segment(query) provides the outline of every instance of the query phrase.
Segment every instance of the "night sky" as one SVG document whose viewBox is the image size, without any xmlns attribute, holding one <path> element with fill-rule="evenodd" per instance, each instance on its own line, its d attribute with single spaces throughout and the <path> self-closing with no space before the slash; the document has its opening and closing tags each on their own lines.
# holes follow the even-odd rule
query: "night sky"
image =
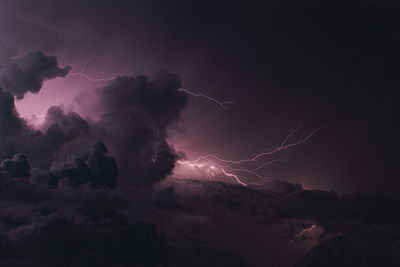
<svg viewBox="0 0 400 267">
<path fill-rule="evenodd" d="M 397 161 L 399 145 L 397 91 L 400 85 L 400 5 L 391 0 L 328 0 L 230 0 L 212 1 L 150 0 L 144 1 L 108 0 L 0 0 L 0 266 L 368 266 L 400 266 L 400 247 L 399 210 L 400 181 Z"/>
</svg>

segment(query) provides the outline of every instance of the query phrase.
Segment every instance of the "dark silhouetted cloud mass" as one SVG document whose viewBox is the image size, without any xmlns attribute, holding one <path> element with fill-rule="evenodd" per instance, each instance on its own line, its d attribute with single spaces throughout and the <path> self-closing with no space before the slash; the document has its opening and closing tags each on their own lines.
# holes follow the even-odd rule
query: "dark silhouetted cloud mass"
<svg viewBox="0 0 400 267">
<path fill-rule="evenodd" d="M 59 68 L 56 56 L 47 56 L 42 52 L 38 52 L 31 52 L 22 57 L 10 61 L 6 67 L 0 68 L 0 86 L 3 90 L 11 92 L 18 99 L 22 99 L 26 93 L 38 93 L 42 86 L 44 80 L 52 79 L 58 77 L 64 77 L 68 74 L 70 67 Z"/>
</svg>

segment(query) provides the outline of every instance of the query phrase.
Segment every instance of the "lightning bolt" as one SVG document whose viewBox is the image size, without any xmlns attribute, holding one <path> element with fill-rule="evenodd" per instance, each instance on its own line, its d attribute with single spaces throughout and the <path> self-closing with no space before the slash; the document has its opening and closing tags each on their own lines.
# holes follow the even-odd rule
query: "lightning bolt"
<svg viewBox="0 0 400 267">
<path fill-rule="evenodd" d="M 89 57 L 85 64 L 80 72 L 70 73 L 67 75 L 65 76 L 68 77 L 79 76 L 84 78 L 91 82 L 105 82 L 113 80 L 117 77 L 115 76 L 114 76 L 106 78 L 93 78 L 88 75 L 85 73 L 88 66 L 90 62 L 91 58 Z"/>
<path fill-rule="evenodd" d="M 284 151 L 302 144 L 306 142 L 322 128 L 322 127 L 313 130 L 304 137 L 295 141 L 289 142 L 292 137 L 302 128 L 304 124 L 299 124 L 295 129 L 291 130 L 284 140 L 280 144 L 277 148 L 269 151 L 263 151 L 252 157 L 235 160 L 223 159 L 213 154 L 201 156 L 194 160 L 179 160 L 177 163 L 181 165 L 187 165 L 200 168 L 212 173 L 212 179 L 215 175 L 213 170 L 217 169 L 218 171 L 226 176 L 231 177 L 239 184 L 246 186 L 248 185 L 240 179 L 235 173 L 238 172 L 245 173 L 260 179 L 268 179 L 273 177 L 263 175 L 259 173 L 260 170 L 274 163 L 286 163 L 286 159 L 274 159 L 266 161 L 261 161 L 267 156 L 271 156 L 280 151 Z M 251 168 L 245 166 L 249 164 L 254 166 Z"/>
<path fill-rule="evenodd" d="M 289 162 L 283 159 L 273 159 L 273 160 L 266 162 L 262 164 L 257 167 L 250 169 L 244 167 L 234 168 L 230 166 L 224 166 L 231 171 L 241 172 L 249 174 L 254 176 L 260 179 L 268 179 L 272 178 L 272 177 L 259 174 L 259 173 L 256 172 L 261 169 L 274 163 L 281 162 L 281 163 L 285 163 Z"/>
<path fill-rule="evenodd" d="M 92 82 L 106 82 L 114 80 L 117 76 L 112 76 L 104 78 L 94 78 L 85 73 L 88 66 L 91 60 L 90 56 L 80 72 L 69 73 L 66 77 L 71 77 L 78 76 L 84 78 L 89 81 Z M 200 97 L 205 99 L 218 105 L 223 109 L 227 109 L 226 105 L 234 104 L 236 102 L 232 101 L 222 101 L 218 100 L 215 98 L 205 94 L 201 93 L 196 93 L 187 89 L 183 88 L 179 88 L 178 90 L 187 94 L 193 96 L 197 98 Z"/>
<path fill-rule="evenodd" d="M 195 161 L 212 158 L 213 159 L 219 162 L 232 165 L 245 163 L 250 162 L 254 162 L 260 158 L 264 156 L 269 156 L 277 153 L 278 152 L 290 149 L 290 148 L 298 146 L 306 142 L 317 132 L 323 128 L 321 127 L 311 131 L 306 137 L 297 141 L 292 143 L 286 144 L 287 141 L 282 142 L 282 144 L 273 150 L 267 151 L 262 152 L 252 157 L 248 158 L 241 159 L 236 161 L 223 159 L 213 154 L 209 154 L 207 155 L 201 156 L 197 159 Z M 293 135 L 292 131 L 289 135 L 289 136 Z M 295 129 L 296 133 L 299 129 Z"/>
<path fill-rule="evenodd" d="M 294 134 L 296 134 L 303 126 L 307 124 L 307 122 L 303 122 L 305 123 L 300 123 L 292 130 L 291 130 L 287 136 L 280 145 L 282 147 L 286 145 L 286 144 Z"/>
<path fill-rule="evenodd" d="M 213 102 L 218 105 L 223 109 L 227 109 L 226 105 L 234 104 L 236 102 L 230 101 L 220 101 L 210 96 L 206 95 L 202 93 L 195 93 L 186 89 L 182 88 L 179 89 L 179 90 L 184 92 L 197 98 L 197 97 L 201 97 L 206 99 L 212 102 Z"/>
<path fill-rule="evenodd" d="M 103 78 L 93 78 L 84 73 L 80 72 L 76 72 L 78 73 L 69 73 L 66 77 L 76 76 L 80 76 L 92 82 L 105 82 L 110 81 L 115 79 L 115 77 Z"/>
<path fill-rule="evenodd" d="M 236 182 L 244 186 L 247 186 L 247 184 L 240 180 L 238 176 L 232 173 L 225 172 L 227 171 L 219 166 L 217 168 L 216 165 L 212 164 L 197 163 L 193 163 L 189 161 L 184 161 L 178 160 L 177 163 L 179 164 L 197 168 L 205 169 L 208 175 L 208 179 L 213 181 L 216 174 L 214 171 L 217 170 L 222 173 L 226 176 L 231 177 L 233 177 Z"/>
<path fill-rule="evenodd" d="M 244 186 L 247 186 L 247 184 L 243 182 L 239 179 L 237 175 L 231 173 L 227 173 L 224 169 L 221 169 L 222 173 L 223 173 L 227 176 L 229 177 L 233 177 L 237 182 L 238 183 Z"/>
<path fill-rule="evenodd" d="M 306 239 L 305 234 L 313 234 L 316 229 L 317 231 L 317 226 L 318 225 L 314 224 L 309 227 L 304 229 L 299 233 L 293 236 L 293 237 L 290 241 L 292 244 L 294 241 L 303 240 L 305 237 Z"/>
</svg>

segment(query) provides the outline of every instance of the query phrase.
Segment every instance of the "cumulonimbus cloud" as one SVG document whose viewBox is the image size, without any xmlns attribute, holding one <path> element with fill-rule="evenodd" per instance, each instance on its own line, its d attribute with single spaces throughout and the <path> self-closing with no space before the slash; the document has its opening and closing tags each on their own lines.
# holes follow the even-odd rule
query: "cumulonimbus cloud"
<svg viewBox="0 0 400 267">
<path fill-rule="evenodd" d="M 56 57 L 48 56 L 41 52 L 32 52 L 23 57 L 11 60 L 8 65 L 0 70 L 0 150 L 0 159 L 5 159 L 9 165 L 15 161 L 14 155 L 21 153 L 26 156 L 32 166 L 47 169 L 51 166 L 49 180 L 51 184 L 67 176 L 72 184 L 79 185 L 88 182 L 93 185 L 104 184 L 115 187 L 118 174 L 133 184 L 140 186 L 149 186 L 165 178 L 173 169 L 178 155 L 167 141 L 167 130 L 175 125 L 187 103 L 188 96 L 180 91 L 181 83 L 179 76 L 166 70 L 156 71 L 149 76 L 121 76 L 110 82 L 96 92 L 97 105 L 100 119 L 94 121 L 85 119 L 76 112 L 57 106 L 50 107 L 39 130 L 33 129 L 17 113 L 14 102 L 15 98 L 20 99 L 28 92 L 35 93 L 39 92 L 45 80 L 66 76 L 70 67 L 59 68 Z M 65 160 L 59 156 L 66 154 L 62 152 L 69 151 Z M 106 155 L 107 150 L 114 158 Z M 9 171 L 11 175 L 19 172 Z M 101 150 L 95 151 L 93 146 Z"/>
</svg>

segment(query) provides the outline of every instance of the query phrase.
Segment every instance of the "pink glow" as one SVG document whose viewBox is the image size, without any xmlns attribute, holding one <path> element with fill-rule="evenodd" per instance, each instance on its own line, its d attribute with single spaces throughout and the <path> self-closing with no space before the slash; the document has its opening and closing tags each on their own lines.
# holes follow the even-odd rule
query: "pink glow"
<svg viewBox="0 0 400 267">
<path fill-rule="evenodd" d="M 240 180 L 238 176 L 234 174 L 230 173 L 227 173 L 224 169 L 219 166 L 209 162 L 195 163 L 189 162 L 191 161 L 185 161 L 179 160 L 176 162 L 180 165 L 186 166 L 193 169 L 199 169 L 206 172 L 208 176 L 207 178 L 210 180 L 214 180 L 215 176 L 219 173 L 223 173 L 224 175 L 229 177 L 233 177 L 236 182 L 244 186 L 247 186 L 247 184 Z"/>
<path fill-rule="evenodd" d="M 235 178 L 236 181 L 240 184 L 244 186 L 247 186 L 247 184 L 243 182 L 239 179 L 237 175 L 231 173 L 227 173 L 224 169 L 221 169 L 221 170 L 226 176 Z"/>
<path fill-rule="evenodd" d="M 94 92 L 96 85 L 81 82 L 83 81 L 77 77 L 71 77 L 70 79 L 62 78 L 46 81 L 38 94 L 26 94 L 23 100 L 16 100 L 15 104 L 18 112 L 21 116 L 29 121 L 33 114 L 38 119 L 32 123 L 36 124 L 40 124 L 43 120 L 48 108 L 52 106 L 63 106 L 70 109 L 70 104 L 74 102 L 75 97 L 82 92 Z M 87 114 L 81 114 L 85 116 Z"/>
<path fill-rule="evenodd" d="M 258 172 L 268 166 L 275 163 L 286 163 L 286 159 L 271 159 L 260 163 L 259 161 L 265 156 L 273 155 L 279 151 L 287 150 L 287 149 L 298 146 L 311 138 L 320 128 L 312 130 L 308 135 L 301 139 L 288 143 L 291 138 L 300 130 L 303 125 L 299 124 L 296 128 L 289 132 L 288 136 L 282 141 L 278 147 L 270 151 L 260 153 L 253 157 L 237 160 L 238 161 L 223 159 L 212 154 L 198 157 L 194 160 L 178 160 L 178 164 L 200 169 L 205 171 L 210 179 L 213 180 L 215 175 L 214 170 L 216 169 L 221 172 L 226 176 L 234 178 L 237 183 L 247 186 L 235 173 L 238 172 L 244 173 L 261 179 L 268 179 L 273 178 Z M 247 163 L 258 164 L 258 165 L 251 168 L 246 166 Z"/>
</svg>

